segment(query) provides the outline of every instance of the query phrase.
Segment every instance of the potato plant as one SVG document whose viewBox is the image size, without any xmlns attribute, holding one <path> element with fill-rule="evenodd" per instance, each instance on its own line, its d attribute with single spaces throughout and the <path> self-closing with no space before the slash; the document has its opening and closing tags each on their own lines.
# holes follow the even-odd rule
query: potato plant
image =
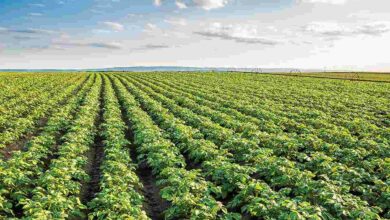
<svg viewBox="0 0 390 220">
<path fill-rule="evenodd" d="M 75 72 L 71 73 L 0 73 L 0 219 L 195 219 L 222 219 L 227 220 L 250 219 L 368 219 L 390 219 L 390 84 L 383 82 L 367 82 L 265 74 L 204 72 Z"/>
</svg>

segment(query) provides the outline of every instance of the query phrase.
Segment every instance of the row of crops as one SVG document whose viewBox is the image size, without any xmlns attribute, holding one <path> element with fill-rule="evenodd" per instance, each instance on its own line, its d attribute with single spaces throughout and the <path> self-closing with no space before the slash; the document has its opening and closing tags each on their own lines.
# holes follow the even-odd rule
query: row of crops
<svg viewBox="0 0 390 220">
<path fill-rule="evenodd" d="M 390 219 L 390 84 L 378 82 L 362 82 L 254 74 L 226 73 L 167 73 L 7 73 L 0 76 L 0 219 L 232 219 Z"/>
</svg>

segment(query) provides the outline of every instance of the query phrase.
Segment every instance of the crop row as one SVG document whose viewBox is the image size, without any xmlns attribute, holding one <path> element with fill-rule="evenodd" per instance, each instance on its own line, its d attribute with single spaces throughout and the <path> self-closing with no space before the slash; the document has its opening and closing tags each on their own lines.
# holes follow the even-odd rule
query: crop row
<svg viewBox="0 0 390 220">
<path fill-rule="evenodd" d="M 365 166 L 361 166 L 361 161 L 355 158 L 351 162 L 351 157 L 356 155 L 349 155 L 347 149 L 353 150 L 353 148 L 333 149 L 330 152 L 325 149 L 313 149 L 312 143 L 321 143 L 316 136 L 300 137 L 295 139 L 284 135 L 281 133 L 277 134 L 258 132 L 257 127 L 248 120 L 240 121 L 223 112 L 210 109 L 207 104 L 201 105 L 195 102 L 193 96 L 187 94 L 170 92 L 168 87 L 158 85 L 152 87 L 157 91 L 167 96 L 180 105 L 208 118 L 222 126 L 232 129 L 235 133 L 239 133 L 243 137 L 253 140 L 258 144 L 264 147 L 274 146 L 275 152 L 278 156 L 283 156 L 301 162 L 302 168 L 307 169 L 319 175 L 324 175 L 333 180 L 338 181 L 338 185 L 351 187 L 350 191 L 361 194 L 363 199 L 367 200 L 379 206 L 383 206 L 386 194 L 382 194 L 380 200 L 376 197 L 386 190 L 386 172 L 379 170 L 373 170 L 377 166 L 384 166 L 385 160 L 383 158 L 387 154 L 385 146 L 380 145 L 373 149 L 367 149 L 366 155 L 370 155 L 370 157 L 366 157 Z M 343 155 L 343 160 L 337 161 L 337 155 Z M 367 163 L 370 166 L 368 172 L 363 169 L 367 167 Z M 350 157 L 349 163 L 346 163 L 348 154 Z"/>
<path fill-rule="evenodd" d="M 87 95 L 76 117 L 72 122 L 67 132 L 62 138 L 63 144 L 58 147 L 58 151 L 55 156 L 51 161 L 49 168 L 39 176 L 33 189 L 31 198 L 24 199 L 19 203 L 23 204 L 23 211 L 27 218 L 38 219 L 59 219 L 70 218 L 76 216 L 82 216 L 82 210 L 86 208 L 80 201 L 81 183 L 89 178 L 84 169 L 87 160 L 86 153 L 93 143 L 96 132 L 96 120 L 100 106 L 99 99 L 101 92 L 101 86 L 102 80 L 99 74 Z"/>
<path fill-rule="evenodd" d="M 378 136 L 384 143 L 378 143 L 371 140 L 361 141 L 358 143 L 343 142 L 338 144 L 332 141 L 329 143 L 320 138 L 321 134 L 328 133 L 328 135 L 337 140 L 338 135 L 332 135 L 332 129 L 323 129 L 318 133 L 314 131 L 309 134 L 302 135 L 297 135 L 280 130 L 272 121 L 265 121 L 262 126 L 260 121 L 242 114 L 233 109 L 235 105 L 229 105 L 230 108 L 225 107 L 217 101 L 208 101 L 211 95 L 200 97 L 195 96 L 188 92 L 184 93 L 181 91 L 169 92 L 174 86 L 170 85 L 168 86 L 162 86 L 160 90 L 163 89 L 171 98 L 173 97 L 179 104 L 184 105 L 199 112 L 203 112 L 203 115 L 208 114 L 210 118 L 226 127 L 233 129 L 237 132 L 241 132 L 245 129 L 254 130 L 249 124 L 256 124 L 260 130 L 276 137 L 275 141 L 289 143 L 285 148 L 280 148 L 281 153 L 289 152 L 291 158 L 291 151 L 295 151 L 295 157 L 300 158 L 304 158 L 306 154 L 300 155 L 300 150 L 306 153 L 322 152 L 329 156 L 334 158 L 338 162 L 349 167 L 356 167 L 359 169 L 364 169 L 372 175 L 378 175 L 383 179 L 385 175 L 372 171 L 376 168 L 375 163 L 379 166 L 385 162 L 381 158 L 389 156 L 388 146 L 385 136 Z M 201 105 L 201 107 L 191 108 L 197 104 Z M 366 163 L 360 163 L 364 157 Z"/>
<path fill-rule="evenodd" d="M 141 109 L 139 105 L 118 79 L 113 79 L 114 83 L 119 99 L 125 110 L 126 116 L 132 126 L 131 127 L 134 133 L 134 141 L 137 146 L 138 156 L 140 162 L 145 161 L 152 169 L 157 178 L 157 185 L 161 188 L 160 193 L 161 197 L 170 203 L 169 207 L 164 213 L 166 219 L 188 218 L 195 219 L 213 219 L 220 215 L 229 216 L 222 204 L 214 199 L 213 194 L 218 193 L 219 189 L 209 182 L 203 179 L 198 170 L 189 170 L 185 169 L 186 163 L 178 148 L 171 142 L 165 138 L 161 132 L 160 128 L 155 125 L 150 117 Z"/>
<path fill-rule="evenodd" d="M 361 82 L 355 84 L 327 80 L 286 78 L 278 76 L 226 73 L 118 73 L 16 74 L 0 74 L 0 86 L 4 86 L 4 93 L 0 93 L 0 150 L 5 156 L 0 159 L 0 219 L 206 219 L 385 219 L 390 217 L 390 205 L 389 133 L 386 109 L 386 84 Z"/>
<path fill-rule="evenodd" d="M 142 206 L 144 201 L 144 197 L 140 193 L 142 186 L 138 177 L 135 173 L 136 165 L 132 163 L 129 153 L 129 143 L 125 136 L 126 125 L 122 118 L 122 114 L 119 103 L 108 77 L 104 76 L 103 79 L 104 86 L 103 99 L 104 104 L 103 121 L 101 125 L 102 136 L 104 139 L 104 158 L 101 166 L 100 191 L 96 194 L 94 199 L 87 205 L 91 211 L 90 218 L 96 217 L 98 219 L 128 219 L 132 218 L 139 219 L 148 219 Z"/>
<path fill-rule="evenodd" d="M 298 168 L 300 164 L 283 157 L 274 156 L 274 150 L 271 145 L 266 148 L 259 148 L 257 141 L 246 139 L 241 137 L 230 130 L 213 123 L 209 118 L 204 117 L 194 114 L 190 109 L 186 109 L 176 105 L 174 101 L 156 93 L 149 89 L 148 92 L 154 99 L 158 100 L 174 114 L 191 125 L 197 128 L 210 140 L 214 141 L 214 143 L 228 150 L 234 154 L 236 162 L 246 162 L 246 164 L 257 168 L 257 175 L 266 180 L 268 184 L 279 189 L 290 188 L 289 193 L 296 196 L 301 197 L 316 204 L 318 203 L 324 206 L 329 211 L 337 216 L 347 215 L 354 216 L 362 214 L 375 216 L 378 211 L 376 208 L 370 208 L 367 204 L 351 194 L 349 194 L 348 187 L 340 186 L 336 182 L 326 179 L 322 176 L 315 177 L 310 171 L 302 171 Z M 136 84 L 140 88 L 145 89 L 141 84 Z M 259 149 L 263 151 L 263 157 L 259 153 Z M 345 209 L 351 210 L 348 214 Z M 266 153 L 266 158 L 264 155 L 264 150 Z"/>
<path fill-rule="evenodd" d="M 45 92 L 41 92 L 37 91 L 37 94 L 33 93 L 27 93 L 26 97 L 21 97 L 17 98 L 16 106 L 12 107 L 5 107 L 10 110 L 5 112 L 0 117 L 0 123 L 5 122 L 0 127 L 0 149 L 5 147 L 8 144 L 19 139 L 24 134 L 32 131 L 37 126 L 44 120 L 48 113 L 52 110 L 54 106 L 58 107 L 62 102 L 76 90 L 78 85 L 86 80 L 82 78 L 74 78 L 74 77 L 69 80 L 65 80 L 62 84 L 60 83 L 47 82 L 48 84 L 45 88 Z M 26 100 L 26 105 L 20 104 L 20 100 Z"/>
<path fill-rule="evenodd" d="M 215 183 L 221 186 L 222 191 L 220 195 L 223 199 L 236 195 L 228 205 L 231 209 L 238 210 L 243 209 L 245 213 L 254 217 L 287 218 L 296 218 L 300 219 L 307 218 L 321 218 L 320 207 L 312 206 L 310 204 L 289 199 L 286 195 L 274 191 L 265 183 L 251 177 L 255 170 L 250 167 L 237 164 L 232 162 L 232 155 L 225 150 L 219 148 L 212 142 L 205 140 L 198 130 L 188 126 L 182 121 L 178 119 L 159 103 L 149 97 L 133 86 L 127 83 L 127 87 L 137 98 L 147 111 L 167 133 L 172 140 L 180 147 L 182 152 L 188 155 L 189 159 L 201 164 L 202 169 L 205 176 L 212 179 Z"/>
<path fill-rule="evenodd" d="M 12 210 L 21 205 L 19 202 L 32 192 L 34 182 L 46 168 L 49 159 L 56 151 L 56 146 L 58 145 L 60 136 L 70 124 L 79 106 L 83 101 L 85 95 L 94 82 L 93 78 L 91 77 L 75 96 L 70 97 L 66 104 L 62 108 L 58 108 L 49 119 L 47 124 L 39 135 L 35 137 L 26 144 L 26 151 L 16 151 L 7 161 L 0 161 L 0 188 L 2 189 L 0 193 L 0 205 L 1 209 L 0 216 L 7 214 L 8 215 L 15 215 Z"/>
</svg>

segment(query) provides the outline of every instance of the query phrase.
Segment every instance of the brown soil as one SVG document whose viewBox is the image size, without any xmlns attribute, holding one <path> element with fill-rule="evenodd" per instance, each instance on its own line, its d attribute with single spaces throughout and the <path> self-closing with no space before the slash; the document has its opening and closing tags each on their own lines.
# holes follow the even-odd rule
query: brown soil
<svg viewBox="0 0 390 220">
<path fill-rule="evenodd" d="M 144 196 L 144 201 L 143 208 L 148 216 L 153 220 L 157 220 L 164 219 L 164 211 L 169 207 L 169 203 L 161 198 L 160 193 L 160 188 L 156 184 L 156 178 L 152 173 L 152 169 L 144 162 L 139 162 L 137 158 L 138 156 L 137 147 L 134 143 L 134 135 L 131 129 L 131 125 L 127 119 L 122 103 L 120 103 L 121 107 L 122 116 L 122 120 L 127 123 L 127 128 L 125 132 L 127 138 L 130 142 L 130 150 L 129 152 L 132 159 L 133 163 L 138 163 L 136 173 L 140 180 L 143 186 L 140 193 Z M 113 80 L 110 78 L 111 84 Z M 114 90 L 116 91 L 114 85 Z"/>
</svg>

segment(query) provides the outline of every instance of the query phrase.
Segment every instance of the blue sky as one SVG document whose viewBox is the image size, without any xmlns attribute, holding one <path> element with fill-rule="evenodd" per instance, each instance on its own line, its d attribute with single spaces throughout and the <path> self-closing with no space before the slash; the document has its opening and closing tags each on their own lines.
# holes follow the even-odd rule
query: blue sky
<svg viewBox="0 0 390 220">
<path fill-rule="evenodd" d="M 390 70 L 390 62 L 386 54 L 390 47 L 385 43 L 390 41 L 390 15 L 387 11 L 390 5 L 388 0 L 247 0 L 54 0 L 0 0 L 0 68 L 88 68 L 122 66 L 153 65 L 205 66 L 236 67 L 284 67 L 337 69 Z"/>
</svg>

